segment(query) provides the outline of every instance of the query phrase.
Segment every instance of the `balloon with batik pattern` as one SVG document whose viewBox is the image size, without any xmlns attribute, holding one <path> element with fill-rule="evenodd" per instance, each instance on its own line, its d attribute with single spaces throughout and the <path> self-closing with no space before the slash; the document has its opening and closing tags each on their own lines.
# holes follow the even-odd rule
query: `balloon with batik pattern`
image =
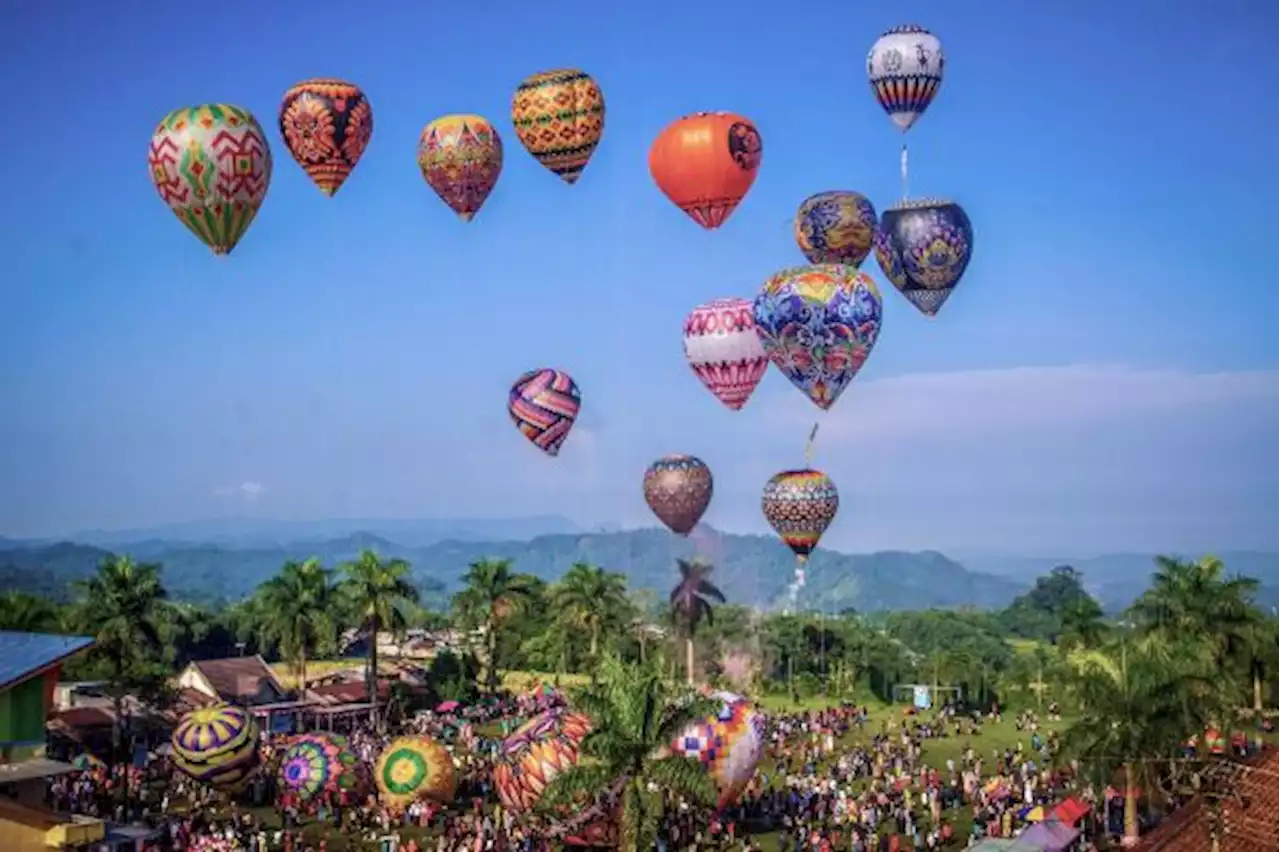
<svg viewBox="0 0 1280 852">
<path fill-rule="evenodd" d="M 337 192 L 360 160 L 370 141 L 373 129 L 373 115 L 370 103 L 364 92 L 356 84 L 336 79 L 318 78 L 303 81 L 291 87 L 284 95 L 279 112 L 279 126 L 287 148 L 295 160 L 306 172 L 322 193 L 331 197 Z"/>
<path fill-rule="evenodd" d="M 537 447 L 552 457 L 556 456 L 572 428 L 580 410 L 581 394 L 577 385 L 568 373 L 556 369 L 544 368 L 527 372 L 518 378 L 509 391 L 508 412 L 520 432 Z"/>
<path fill-rule="evenodd" d="M 259 729 L 253 717 L 243 709 L 227 705 L 194 709 L 183 716 L 174 730 L 171 739 L 171 760 L 175 768 L 194 780 L 222 789 L 233 789 L 254 776 L 259 768 Z"/>
<path fill-rule="evenodd" d="M 803 566 L 839 510 L 839 494 L 834 482 L 824 473 L 818 470 L 806 468 L 776 473 L 765 485 L 762 498 L 763 513 L 771 526 L 797 557 L 798 563 Z"/>
<path fill-rule="evenodd" d="M 794 219 L 794 230 L 797 243 L 810 263 L 818 264 L 827 263 L 844 264 L 859 267 L 872 250 L 877 223 L 876 212 L 871 202 L 860 193 L 849 191 L 828 191 L 809 196 L 801 205 Z"/>
<path fill-rule="evenodd" d="M 229 254 L 249 228 L 264 201 L 272 173 L 272 158 L 264 131 L 250 111 L 228 104 L 206 104 L 172 111 L 156 127 L 149 146 L 148 163 L 153 184 L 163 200 L 182 223 L 218 255 Z"/>
<path fill-rule="evenodd" d="M 485 119 L 476 115 L 448 115 L 430 122 L 423 130 L 419 142 L 417 160 L 425 180 L 443 201 L 465 222 L 471 221 L 495 187 L 503 167 L 503 146 L 496 129 Z"/>
<path fill-rule="evenodd" d="M 513 97 L 512 118 L 517 135 L 525 149 L 546 168 L 571 186 L 578 180 L 600 141 L 603 132 L 605 116 L 605 103 L 600 87 L 591 76 L 578 69 L 560 69 L 533 74 L 520 82 Z"/>
<path fill-rule="evenodd" d="M 919 310 L 927 316 L 934 316 L 957 287 L 971 259 L 974 235 L 970 220 L 960 205 L 948 201 L 924 199 L 903 202 L 887 210 L 882 214 L 875 247 L 878 262 L 886 278 Z"/>
<path fill-rule="evenodd" d="M 769 362 L 755 329 L 752 303 L 741 297 L 715 300 L 697 307 L 686 318 L 683 329 L 684 351 L 691 368 L 702 383 L 726 406 L 736 411 L 744 406 L 766 372 Z"/>
<path fill-rule="evenodd" d="M 708 507 L 713 493 L 713 479 L 710 469 L 702 460 L 690 455 L 675 454 L 665 456 L 651 464 L 644 474 L 643 489 L 646 502 L 657 517 L 670 529 L 679 535 L 688 535 L 695 527 Z"/>
</svg>

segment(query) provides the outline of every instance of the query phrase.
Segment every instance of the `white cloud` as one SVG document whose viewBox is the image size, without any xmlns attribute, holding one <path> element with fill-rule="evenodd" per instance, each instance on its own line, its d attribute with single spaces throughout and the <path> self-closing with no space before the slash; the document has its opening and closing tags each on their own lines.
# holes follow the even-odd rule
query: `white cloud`
<svg viewBox="0 0 1280 852">
<path fill-rule="evenodd" d="M 213 492 L 214 496 L 226 498 L 238 498 L 247 503 L 255 503 L 265 491 L 265 485 L 255 481 L 245 481 L 236 486 L 226 486 L 215 488 Z"/>
</svg>

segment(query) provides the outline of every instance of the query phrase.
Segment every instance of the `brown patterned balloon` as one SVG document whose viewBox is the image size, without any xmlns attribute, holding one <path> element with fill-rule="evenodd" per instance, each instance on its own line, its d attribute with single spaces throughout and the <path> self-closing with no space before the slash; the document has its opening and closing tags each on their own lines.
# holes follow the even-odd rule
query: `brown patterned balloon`
<svg viewBox="0 0 1280 852">
<path fill-rule="evenodd" d="M 713 491 L 712 473 L 706 464 L 694 456 L 677 454 L 665 456 L 651 464 L 644 476 L 644 494 L 646 502 L 654 513 L 666 526 L 679 535 L 687 535 L 698 523 L 710 503 Z"/>
</svg>

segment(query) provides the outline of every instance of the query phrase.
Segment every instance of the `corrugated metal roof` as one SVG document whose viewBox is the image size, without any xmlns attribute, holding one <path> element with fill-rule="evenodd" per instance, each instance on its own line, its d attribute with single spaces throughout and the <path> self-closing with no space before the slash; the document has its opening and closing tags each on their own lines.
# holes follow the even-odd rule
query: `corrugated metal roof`
<svg viewBox="0 0 1280 852">
<path fill-rule="evenodd" d="M 95 640 L 91 637 L 0 631 L 0 689 L 6 688 L 55 663 L 94 644 Z"/>
</svg>

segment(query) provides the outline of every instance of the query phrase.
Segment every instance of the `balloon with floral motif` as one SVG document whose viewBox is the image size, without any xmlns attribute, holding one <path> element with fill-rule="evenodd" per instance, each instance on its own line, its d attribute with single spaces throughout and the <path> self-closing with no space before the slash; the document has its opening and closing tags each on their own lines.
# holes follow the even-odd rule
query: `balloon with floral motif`
<svg viewBox="0 0 1280 852">
<path fill-rule="evenodd" d="M 374 779 L 382 801 L 395 813 L 402 813 L 412 802 L 426 800 L 444 803 L 452 801 L 456 791 L 457 779 L 452 757 L 441 744 L 425 736 L 403 736 L 390 741 L 379 757 L 374 772 Z"/>
<path fill-rule="evenodd" d="M 426 182 L 464 222 L 469 222 L 485 202 L 499 179 L 503 164 L 503 146 L 498 133 L 486 119 L 476 115 L 447 115 L 431 122 L 423 130 L 419 142 L 417 160 Z"/>
<path fill-rule="evenodd" d="M 289 152 L 324 195 L 332 197 L 344 183 L 360 160 L 370 141 L 373 129 L 373 112 L 367 96 L 356 84 L 337 79 L 315 78 L 297 83 L 285 92 L 279 111 L 279 127 Z"/>
<path fill-rule="evenodd" d="M 259 730 L 254 718 L 242 708 L 226 705 L 193 709 L 182 717 L 172 733 L 170 758 L 175 768 L 194 780 L 225 790 L 235 788 L 253 777 L 259 770 Z"/>
<path fill-rule="evenodd" d="M 883 212 L 877 233 L 875 248 L 878 263 L 886 278 L 920 311 L 928 316 L 935 316 L 961 281 L 972 256 L 974 234 L 969 218 L 960 205 L 947 201 L 925 199 L 900 203 Z"/>
<path fill-rule="evenodd" d="M 327 793 L 348 793 L 359 794 L 367 789 L 368 768 L 360 762 L 345 736 L 329 733 L 308 733 L 293 738 L 280 757 L 277 785 L 278 793 L 292 793 L 305 805 Z"/>
<path fill-rule="evenodd" d="M 889 29 L 874 43 L 867 57 L 867 73 L 871 89 L 877 101 L 901 132 L 907 132 L 926 110 L 936 95 L 944 76 L 945 56 L 940 40 L 926 29 L 913 23 Z"/>
<path fill-rule="evenodd" d="M 716 299 L 697 307 L 686 318 L 683 329 L 684 350 L 689 364 L 700 381 L 727 407 L 736 411 L 743 407 L 765 374 L 769 362 L 756 332 L 751 301 L 740 298 Z"/>
<path fill-rule="evenodd" d="M 794 230 L 797 243 L 810 263 L 817 264 L 827 263 L 844 264 L 858 268 L 871 252 L 877 224 L 876 212 L 871 202 L 860 193 L 849 191 L 828 191 L 809 196 L 801 205 L 794 220 Z"/>
<path fill-rule="evenodd" d="M 502 806 L 513 813 L 523 813 L 533 808 L 554 778 L 560 773 L 577 764 L 580 744 L 591 728 L 590 720 L 581 714 L 559 710 L 549 710 L 535 716 L 503 740 L 491 774 Z"/>
</svg>

